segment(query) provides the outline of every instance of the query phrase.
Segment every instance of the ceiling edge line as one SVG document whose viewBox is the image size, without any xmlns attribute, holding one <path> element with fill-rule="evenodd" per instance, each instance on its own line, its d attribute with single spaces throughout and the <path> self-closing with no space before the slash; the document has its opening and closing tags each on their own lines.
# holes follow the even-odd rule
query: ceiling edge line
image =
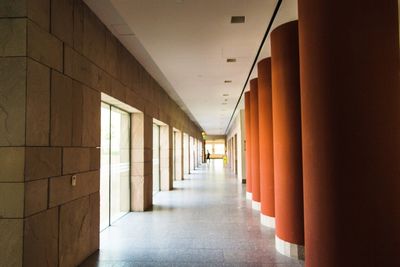
<svg viewBox="0 0 400 267">
<path fill-rule="evenodd" d="M 266 40 L 272 27 L 273 23 L 281 5 L 282 1 L 283 0 L 279 0 L 275 7 L 274 11 L 271 18 L 269 22 L 265 33 L 259 47 L 254 60 L 250 69 L 249 73 L 247 77 L 240 95 L 233 111 L 228 124 L 225 131 L 225 135 L 227 135 L 229 128 L 234 116 L 238 106 L 240 102 L 252 73 L 257 62 L 259 56 Z"/>
</svg>

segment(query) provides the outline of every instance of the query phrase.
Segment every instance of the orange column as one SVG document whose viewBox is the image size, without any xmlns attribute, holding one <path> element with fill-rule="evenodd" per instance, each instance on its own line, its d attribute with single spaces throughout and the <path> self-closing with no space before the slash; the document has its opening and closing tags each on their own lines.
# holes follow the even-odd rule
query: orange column
<svg viewBox="0 0 400 267">
<path fill-rule="evenodd" d="M 265 58 L 258 63 L 258 97 L 259 119 L 259 138 L 260 176 L 261 210 L 261 223 L 266 226 L 274 228 L 275 226 L 274 180 L 273 159 L 273 145 L 272 112 L 272 105 L 271 62 L 271 58 Z"/>
<path fill-rule="evenodd" d="M 398 0 L 366 1 L 353 1 L 301 0 L 299 4 L 299 26 L 301 69 L 301 95 L 303 138 L 306 265 L 310 267 L 363 266 L 400 266 L 400 122 L 399 37 Z"/>
<path fill-rule="evenodd" d="M 260 178 L 259 155 L 259 141 L 258 108 L 258 79 L 257 78 L 250 80 L 250 92 L 251 92 L 250 96 L 251 124 L 251 165 L 252 187 L 252 207 L 256 210 L 260 210 Z"/>
<path fill-rule="evenodd" d="M 250 97 L 250 91 L 246 92 L 245 93 L 245 120 L 246 142 L 246 198 L 251 200 L 252 198 L 252 189 L 251 168 L 251 126 Z"/>
<path fill-rule="evenodd" d="M 275 29 L 271 34 L 272 97 L 273 115 L 273 135 L 275 198 L 276 238 L 276 249 L 283 254 L 299 258 L 304 258 L 304 233 L 303 210 L 303 190 L 302 167 L 301 132 L 300 87 L 299 72 L 298 27 L 297 21 L 293 21 L 282 25 Z"/>
</svg>

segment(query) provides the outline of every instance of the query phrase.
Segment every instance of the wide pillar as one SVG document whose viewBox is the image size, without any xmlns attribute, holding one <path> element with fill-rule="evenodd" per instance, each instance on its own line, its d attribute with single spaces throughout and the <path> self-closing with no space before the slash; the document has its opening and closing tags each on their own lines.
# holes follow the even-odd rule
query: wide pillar
<svg viewBox="0 0 400 267">
<path fill-rule="evenodd" d="M 260 186 L 261 208 L 261 223 L 268 227 L 275 228 L 275 212 L 274 189 L 273 143 L 272 112 L 272 88 L 271 65 L 271 58 L 265 58 L 258 63 L 258 97 L 259 119 L 259 139 L 260 175 Z"/>
<path fill-rule="evenodd" d="M 337 266 L 400 266 L 400 178 L 400 109 L 398 0 L 364 1 L 361 6 L 355 1 L 338 1 L 304 0 L 299 2 L 299 26 L 301 69 L 301 93 L 304 167 L 306 265 L 330 267 Z"/>
<path fill-rule="evenodd" d="M 297 21 L 293 21 L 282 25 L 275 29 L 271 34 L 272 97 L 273 115 L 273 136 L 275 199 L 276 237 L 276 247 L 279 252 L 286 255 L 300 258 L 304 258 L 304 233 L 303 210 L 303 190 L 302 167 L 301 132 L 300 90 L 299 71 L 298 30 Z"/>
<path fill-rule="evenodd" d="M 246 92 L 245 93 L 245 129 L 246 139 L 245 143 L 246 169 L 246 198 L 251 200 L 252 198 L 252 189 L 251 168 L 251 127 L 250 100 L 250 91 Z"/>
<path fill-rule="evenodd" d="M 259 139 L 258 102 L 258 79 L 257 78 L 250 80 L 250 109 L 251 117 L 250 115 L 251 137 L 251 166 L 252 188 L 252 207 L 256 210 L 260 210 L 261 206 L 260 201 L 261 201 L 260 194 L 260 177 L 259 154 Z"/>
</svg>

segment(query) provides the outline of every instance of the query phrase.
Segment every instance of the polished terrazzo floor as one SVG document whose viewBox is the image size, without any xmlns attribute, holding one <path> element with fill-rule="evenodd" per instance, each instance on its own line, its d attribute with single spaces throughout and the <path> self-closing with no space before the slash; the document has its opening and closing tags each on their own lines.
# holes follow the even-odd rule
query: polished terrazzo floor
<svg viewBox="0 0 400 267">
<path fill-rule="evenodd" d="M 186 180 L 174 182 L 174 191 L 157 193 L 154 197 L 154 209 L 148 212 L 138 213 L 130 213 L 102 232 L 100 236 L 100 250 L 81 265 L 86 267 L 103 266 L 111 267 L 146 266 L 265 266 L 296 267 L 303 266 L 304 262 L 287 257 L 276 252 L 274 245 L 274 231 L 260 225 L 258 212 L 252 210 L 250 201 L 245 200 L 245 186 L 239 183 L 229 170 L 224 168 L 221 160 L 214 160 L 209 165 L 205 164 L 193 172 Z"/>
</svg>

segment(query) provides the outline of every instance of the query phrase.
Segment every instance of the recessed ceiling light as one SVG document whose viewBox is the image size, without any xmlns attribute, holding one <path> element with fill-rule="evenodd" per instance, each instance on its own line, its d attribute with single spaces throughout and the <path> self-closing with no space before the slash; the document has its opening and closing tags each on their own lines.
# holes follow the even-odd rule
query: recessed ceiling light
<svg viewBox="0 0 400 267">
<path fill-rule="evenodd" d="M 232 80 L 225 80 L 224 83 L 232 83 Z"/>
<path fill-rule="evenodd" d="M 229 63 L 233 63 L 237 61 L 236 58 L 227 58 L 227 62 Z"/>
<path fill-rule="evenodd" d="M 232 16 L 231 18 L 231 22 L 232 24 L 239 23 L 245 23 L 245 16 Z"/>
</svg>

